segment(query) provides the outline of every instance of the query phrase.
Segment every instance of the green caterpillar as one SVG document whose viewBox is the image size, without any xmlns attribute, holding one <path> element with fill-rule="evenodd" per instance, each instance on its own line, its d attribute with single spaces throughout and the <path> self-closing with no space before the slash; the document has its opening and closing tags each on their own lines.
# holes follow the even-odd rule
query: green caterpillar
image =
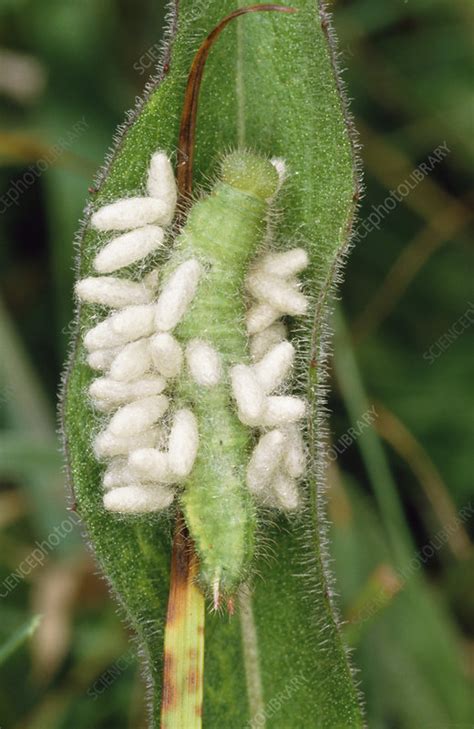
<svg viewBox="0 0 474 729">
<path fill-rule="evenodd" d="M 243 295 L 243 279 L 249 263 L 263 237 L 270 199 L 278 187 L 278 175 L 271 163 L 256 156 L 235 153 L 224 160 L 221 180 L 215 185 L 209 197 L 195 204 L 189 214 L 185 228 L 177 240 L 175 257 L 196 255 L 206 272 L 190 312 L 176 332 L 181 338 L 188 341 L 194 337 L 206 340 L 219 352 L 224 372 L 232 365 L 247 359 L 247 339 L 245 331 L 245 307 Z M 245 475 L 250 444 L 250 435 L 247 428 L 240 422 L 230 399 L 227 377 L 223 376 L 215 387 L 198 386 L 188 378 L 179 387 L 179 397 L 194 406 L 198 418 L 200 436 L 203 446 L 181 498 L 185 517 L 201 561 L 202 576 L 216 591 L 219 583 L 224 591 L 234 591 L 252 556 L 255 530 L 255 506 L 245 485 Z"/>
<path fill-rule="evenodd" d="M 285 508 L 296 508 L 298 500 L 294 482 L 304 471 L 303 447 L 292 424 L 304 415 L 304 403 L 296 397 L 269 394 L 279 389 L 290 368 L 294 352 L 281 323 L 275 321 L 285 314 L 303 314 L 307 304 L 295 281 L 286 280 L 307 265 L 306 255 L 300 248 L 254 259 L 265 238 L 271 201 L 279 186 L 282 162 L 275 164 L 254 154 L 235 152 L 223 160 L 221 177 L 208 196 L 193 205 L 158 283 L 152 271 L 137 282 L 106 275 L 141 261 L 163 241 L 163 231 L 156 223 L 167 224 L 173 217 L 176 195 L 171 163 L 161 151 L 151 158 L 147 186 L 149 197 L 123 199 L 101 208 L 92 215 L 92 225 L 103 231 L 128 231 L 104 245 L 92 263 L 100 276 L 82 279 L 75 290 L 86 303 L 112 307 L 112 313 L 84 335 L 89 365 L 109 373 L 93 381 L 88 390 L 97 409 L 113 415 L 95 439 L 95 455 L 108 465 L 103 476 L 105 509 L 121 513 L 139 514 L 161 510 L 171 504 L 177 491 L 200 560 L 202 582 L 212 590 L 216 606 L 221 592 L 231 594 L 242 580 L 253 554 L 256 523 L 256 499 Z M 255 427 L 264 432 L 251 457 L 250 452 Z M 258 303 L 248 310 L 243 281 Z M 253 365 L 247 329 L 252 336 Z M 175 414 L 166 421 L 170 408 Z"/>
</svg>

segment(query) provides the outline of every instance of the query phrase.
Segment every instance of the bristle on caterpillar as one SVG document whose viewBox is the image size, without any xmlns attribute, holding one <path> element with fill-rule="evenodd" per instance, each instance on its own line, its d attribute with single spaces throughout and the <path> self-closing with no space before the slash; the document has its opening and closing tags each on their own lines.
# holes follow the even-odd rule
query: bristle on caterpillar
<svg viewBox="0 0 474 729">
<path fill-rule="evenodd" d="M 172 222 L 178 197 L 171 164 L 164 152 L 152 155 L 146 181 L 147 197 L 133 197 L 107 204 L 92 215 L 92 226 L 101 231 L 122 234 L 105 242 L 92 261 L 97 274 L 78 281 L 75 294 L 88 305 L 110 308 L 109 314 L 83 335 L 88 365 L 102 374 L 90 384 L 89 397 L 105 421 L 94 442 L 95 456 L 104 463 L 104 508 L 122 514 L 144 514 L 168 508 L 177 494 L 202 564 L 202 576 L 211 589 L 234 589 L 252 552 L 255 504 L 294 511 L 300 503 L 297 482 L 305 472 L 305 448 L 298 424 L 306 413 L 306 403 L 289 392 L 295 351 L 281 318 L 304 315 L 309 305 L 296 276 L 309 264 L 303 248 L 261 253 L 268 209 L 287 172 L 281 159 L 271 163 L 255 155 L 234 153 L 226 157 L 212 195 L 195 203 L 164 267 L 128 278 L 115 272 L 143 262 L 164 244 L 165 226 Z M 239 324 L 246 321 L 247 336 Z M 228 288 L 219 291 L 219 280 Z"/>
</svg>

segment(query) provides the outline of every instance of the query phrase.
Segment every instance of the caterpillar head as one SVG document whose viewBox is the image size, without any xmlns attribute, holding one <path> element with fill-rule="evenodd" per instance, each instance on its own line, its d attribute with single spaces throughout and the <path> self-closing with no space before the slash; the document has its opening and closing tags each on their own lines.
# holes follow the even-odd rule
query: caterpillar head
<svg viewBox="0 0 474 729">
<path fill-rule="evenodd" d="M 262 200 L 268 200 L 277 192 L 280 182 L 278 172 L 274 165 L 268 160 L 251 152 L 239 151 L 234 151 L 224 158 L 221 171 L 221 178 L 223 182 L 239 190 Z"/>
</svg>

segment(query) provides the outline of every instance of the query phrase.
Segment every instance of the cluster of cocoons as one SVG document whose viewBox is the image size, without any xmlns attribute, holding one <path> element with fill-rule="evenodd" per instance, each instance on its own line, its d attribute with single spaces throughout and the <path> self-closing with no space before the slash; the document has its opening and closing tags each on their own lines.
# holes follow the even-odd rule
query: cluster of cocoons
<svg viewBox="0 0 474 729">
<path fill-rule="evenodd" d="M 97 458 L 106 463 L 103 479 L 105 509 L 130 514 L 158 511 L 170 505 L 175 495 L 176 488 L 191 472 L 197 452 L 199 439 L 196 418 L 189 409 L 181 409 L 169 416 L 169 400 L 165 393 L 170 380 L 179 376 L 186 356 L 192 373 L 196 366 L 200 378 L 216 381 L 216 356 L 205 343 L 195 340 L 189 343 L 185 353 L 172 333 L 185 314 L 195 294 L 201 274 L 201 266 L 196 259 L 185 260 L 174 270 L 158 291 L 159 271 L 153 270 L 138 282 L 111 275 L 135 263 L 143 261 L 163 245 L 165 228 L 173 219 L 177 198 L 175 179 L 170 161 L 164 153 L 158 152 L 152 157 L 148 173 L 147 196 L 123 199 L 98 209 L 92 216 L 91 225 L 98 231 L 121 233 L 105 244 L 94 258 L 93 266 L 98 275 L 82 279 L 76 286 L 76 294 L 82 301 L 111 309 L 108 316 L 84 335 L 88 364 L 103 374 L 91 383 L 89 393 L 96 408 L 109 416 L 106 426 L 95 438 L 94 449 Z"/>
<path fill-rule="evenodd" d="M 161 282 L 158 270 L 152 270 L 137 281 L 116 274 L 129 266 L 143 262 L 163 245 L 166 226 L 172 222 L 178 196 L 172 167 L 167 155 L 159 151 L 151 157 L 145 196 L 125 198 L 99 208 L 91 217 L 91 226 L 107 235 L 107 241 L 92 260 L 96 275 L 78 281 L 75 294 L 84 302 L 110 309 L 106 317 L 83 335 L 89 367 L 101 373 L 91 384 L 88 392 L 96 409 L 105 414 L 105 424 L 94 440 L 95 456 L 106 465 L 103 480 L 105 508 L 113 512 L 136 514 L 158 511 L 171 505 L 178 488 L 191 473 L 199 447 L 198 422 L 190 409 L 183 408 L 173 413 L 166 393 L 170 383 L 186 369 L 186 376 L 202 387 L 212 387 L 229 380 L 241 422 L 257 431 L 259 439 L 247 466 L 247 487 L 261 503 L 291 511 L 299 505 L 297 482 L 305 470 L 305 451 L 298 423 L 305 415 L 305 401 L 284 392 L 296 354 L 280 319 L 285 315 L 298 316 L 305 314 L 308 304 L 295 277 L 309 264 L 303 248 L 263 255 L 251 267 L 246 280 L 246 290 L 255 303 L 247 311 L 247 325 L 252 364 L 237 364 L 224 373 L 221 356 L 207 341 L 194 338 L 183 346 L 172 333 L 191 305 L 204 271 L 196 257 L 184 260 Z"/>
<path fill-rule="evenodd" d="M 247 328 L 250 339 L 250 350 L 254 365 L 238 364 L 231 369 L 231 384 L 241 422 L 259 430 L 260 437 L 251 457 L 247 470 L 247 486 L 257 499 L 268 506 L 277 506 L 285 510 L 295 510 L 299 504 L 297 481 L 305 472 L 305 450 L 298 422 L 305 416 L 305 400 L 284 393 L 285 384 L 288 380 L 295 356 L 294 346 L 286 339 L 286 328 L 280 320 L 285 315 L 297 316 L 306 313 L 308 301 L 300 290 L 296 275 L 308 267 L 307 253 L 299 247 L 284 252 L 265 254 L 253 264 L 246 280 L 247 291 L 255 301 L 247 312 Z"/>
</svg>

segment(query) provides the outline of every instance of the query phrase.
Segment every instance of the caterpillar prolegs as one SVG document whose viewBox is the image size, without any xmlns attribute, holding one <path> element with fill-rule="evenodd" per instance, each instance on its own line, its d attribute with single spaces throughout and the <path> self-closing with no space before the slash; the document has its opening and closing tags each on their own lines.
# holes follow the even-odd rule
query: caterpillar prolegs
<svg viewBox="0 0 474 729">
<path fill-rule="evenodd" d="M 305 470 L 304 446 L 297 423 L 305 416 L 305 402 L 291 394 L 291 370 L 295 352 L 287 338 L 283 318 L 303 316 L 308 305 L 297 278 L 309 261 L 301 247 L 275 253 L 266 242 L 269 213 L 284 174 L 282 161 L 272 162 L 253 153 L 236 151 L 223 159 L 220 176 L 209 193 L 192 206 L 164 267 L 133 278 L 101 275 L 80 280 L 75 289 L 80 299 L 112 310 L 107 317 L 83 336 L 90 366 L 103 372 L 90 386 L 89 394 L 96 408 L 105 414 L 94 443 L 96 457 L 104 462 L 104 506 L 110 511 L 136 515 L 165 509 L 177 497 L 200 560 L 202 581 L 213 591 L 234 592 L 253 555 L 257 507 L 264 505 L 293 511 L 299 504 L 297 481 Z M 102 231 L 122 233 L 108 241 L 93 260 L 97 274 L 109 274 L 139 266 L 164 242 L 163 226 L 171 222 L 176 204 L 176 189 L 170 160 L 160 151 L 150 161 L 147 185 L 148 196 L 123 199 L 96 210 L 91 224 Z"/>
</svg>

